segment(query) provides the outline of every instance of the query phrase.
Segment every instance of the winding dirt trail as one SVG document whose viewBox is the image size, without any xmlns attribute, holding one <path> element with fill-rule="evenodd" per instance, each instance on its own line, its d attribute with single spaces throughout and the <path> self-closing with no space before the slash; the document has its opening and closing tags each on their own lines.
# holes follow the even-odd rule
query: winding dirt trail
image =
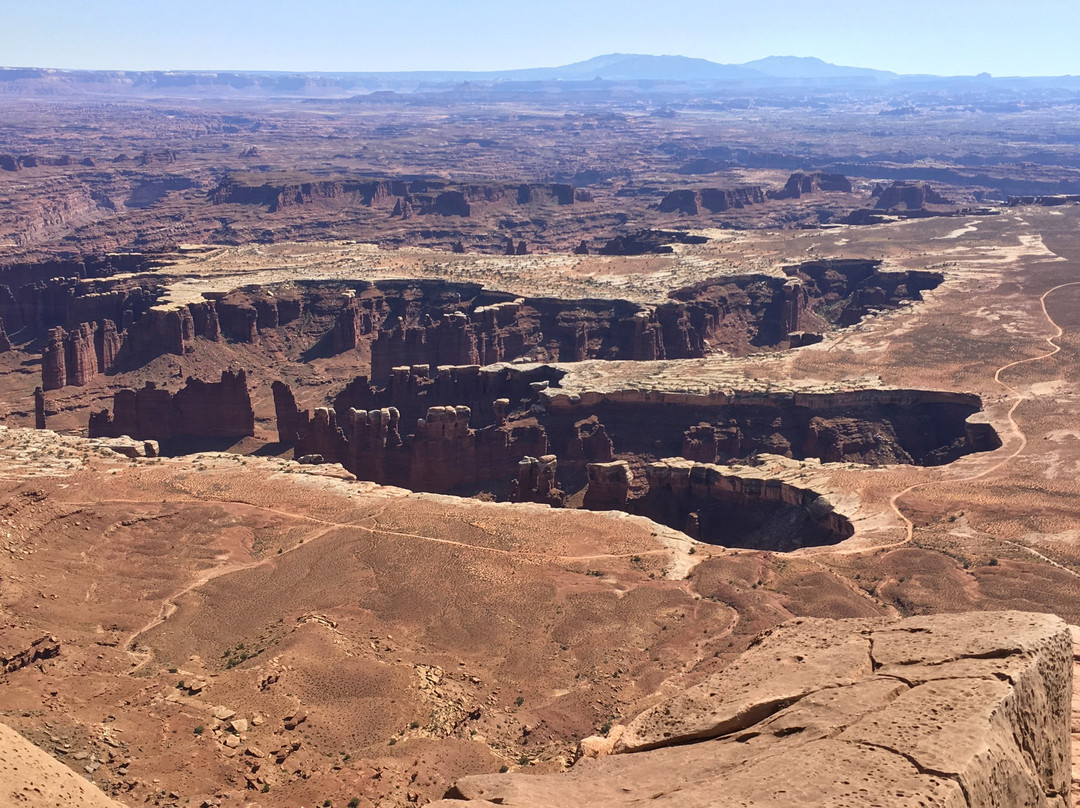
<svg viewBox="0 0 1080 808">
<path fill-rule="evenodd" d="M 124 642 L 124 648 L 137 662 L 130 672 L 135 673 L 154 658 L 152 652 L 137 650 L 138 638 L 164 623 L 177 609 L 177 599 L 220 577 L 277 563 L 283 556 L 302 548 L 308 543 L 336 530 L 356 530 L 372 535 L 379 535 L 418 540 L 503 556 L 519 557 L 566 563 L 670 554 L 669 548 L 622 553 L 603 553 L 584 555 L 566 555 L 520 550 L 510 550 L 433 537 L 415 533 L 396 531 L 380 526 L 378 518 L 389 505 L 361 518 L 373 521 L 371 526 L 352 522 L 334 522 L 307 515 L 236 500 L 206 500 L 184 499 L 174 501 L 203 504 L 209 502 L 243 508 L 322 525 L 322 529 L 278 553 L 261 559 L 218 566 L 203 572 L 185 586 L 163 599 L 157 616 L 130 634 Z M 141 500 L 110 499 L 76 504 L 149 504 Z"/>
<path fill-rule="evenodd" d="M 1045 360 L 1058 354 L 1063 348 L 1054 341 L 1064 335 L 1064 330 L 1050 315 L 1046 307 L 1046 301 L 1049 296 L 1060 289 L 1080 285 L 1080 281 L 1072 281 L 1055 286 L 1043 293 L 1039 299 L 1042 314 L 1055 330 L 1054 334 L 1043 339 L 1053 349 L 1044 354 L 1008 363 L 998 368 L 994 375 L 994 380 L 1016 398 L 1006 415 L 1014 435 L 1019 438 L 1019 444 L 1011 454 L 985 469 L 967 477 L 924 482 L 909 486 L 893 495 L 889 502 L 890 507 L 905 524 L 905 538 L 895 543 L 850 551 L 855 554 L 901 546 L 912 541 L 914 533 L 914 523 L 904 514 L 899 506 L 899 501 L 909 493 L 926 487 L 975 481 L 996 472 L 1020 455 L 1028 445 L 1028 438 L 1014 416 L 1017 409 L 1028 398 L 1001 378 L 1003 373 L 1020 365 Z"/>
</svg>

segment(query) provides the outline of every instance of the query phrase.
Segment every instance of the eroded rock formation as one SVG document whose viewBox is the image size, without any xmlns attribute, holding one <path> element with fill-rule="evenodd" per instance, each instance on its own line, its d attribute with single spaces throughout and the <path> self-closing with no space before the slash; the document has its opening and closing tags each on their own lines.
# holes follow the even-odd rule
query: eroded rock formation
<svg viewBox="0 0 1080 808">
<path fill-rule="evenodd" d="M 0 655 L 0 673 L 11 673 L 38 662 L 50 659 L 60 655 L 60 642 L 53 635 L 46 635 L 32 642 L 28 647 L 5 657 Z"/>
<path fill-rule="evenodd" d="M 518 463 L 517 476 L 512 485 L 509 498 L 510 502 L 533 502 L 558 506 L 562 505 L 563 493 L 556 485 L 557 459 L 556 455 L 545 455 L 539 458 L 526 456 Z"/>
<path fill-rule="evenodd" d="M 718 213 L 733 209 L 738 209 L 766 202 L 766 193 L 763 188 L 755 186 L 733 189 L 708 188 L 697 190 L 683 189 L 670 192 L 661 201 L 659 205 L 660 212 L 677 212 L 695 216 L 703 210 L 712 213 Z"/>
<path fill-rule="evenodd" d="M 42 356 L 42 383 L 45 390 L 59 389 L 65 386 L 87 386 L 98 374 L 111 371 L 116 365 L 123 343 L 122 337 L 111 320 L 105 319 L 100 327 L 94 322 L 83 322 L 70 332 L 58 327 L 50 330 Z"/>
<path fill-rule="evenodd" d="M 838 543 L 854 534 L 852 523 L 837 511 L 829 500 L 815 491 L 795 486 L 780 480 L 735 473 L 719 466 L 683 461 L 666 460 L 647 464 L 648 494 L 631 504 L 630 510 L 687 533 L 693 537 L 715 544 L 787 552 L 805 546 L 819 546 Z M 608 486 L 599 480 L 601 490 L 595 499 L 604 502 L 608 496 Z M 590 489 L 593 484 L 593 466 L 590 466 Z"/>
<path fill-rule="evenodd" d="M 490 426 L 479 429 L 470 428 L 471 409 L 464 406 L 433 406 L 428 409 L 425 417 L 417 420 L 411 432 L 404 429 L 399 411 L 395 408 L 365 410 L 351 409 L 341 422 L 333 409 L 317 408 L 299 432 L 294 451 L 295 457 L 320 454 L 326 462 L 338 462 L 361 479 L 408 488 L 415 491 L 447 492 L 459 486 L 468 486 L 516 477 L 518 462 L 525 456 L 539 457 L 547 454 L 547 437 L 542 427 L 533 424 Z"/>
<path fill-rule="evenodd" d="M 626 390 L 597 393 L 569 393 L 549 387 L 538 394 L 546 413 L 541 420 L 550 435 L 554 451 L 562 457 L 573 438 L 573 425 L 594 414 L 604 426 L 617 451 L 664 457 L 682 456 L 702 462 L 725 462 L 759 453 L 771 453 L 801 459 L 815 457 L 827 462 L 902 463 L 940 465 L 968 453 L 996 448 L 996 434 L 990 424 L 968 418 L 981 411 L 981 400 L 975 395 L 933 391 L 874 389 L 835 393 L 719 391 L 705 395 Z"/>
<path fill-rule="evenodd" d="M 46 409 L 45 394 L 42 387 L 37 387 L 34 392 L 35 410 L 35 429 L 46 429 Z"/>
<path fill-rule="evenodd" d="M 590 463 L 587 467 L 588 486 L 585 494 L 583 507 L 590 510 L 622 510 L 626 508 L 629 490 L 634 477 L 627 461 L 617 461 Z"/>
<path fill-rule="evenodd" d="M 782 190 L 768 192 L 768 198 L 773 199 L 797 199 L 820 191 L 849 193 L 853 190 L 850 182 L 843 174 L 827 174 L 819 172 L 810 173 L 796 172 L 791 175 Z"/>
<path fill-rule="evenodd" d="M 302 411 L 298 408 L 291 388 L 279 380 L 275 380 L 272 385 L 272 393 L 274 400 L 276 420 L 279 442 L 289 444 L 295 443 L 306 428 L 309 418 L 309 414 L 307 410 Z"/>
<path fill-rule="evenodd" d="M 864 806 L 936 806 L 962 808 L 1021 805 L 1062 808 L 1069 804 L 1072 643 L 1068 627 L 1056 616 L 1015 612 L 987 612 L 890 620 L 830 620 L 799 618 L 766 633 L 739 659 L 719 673 L 668 698 L 612 733 L 614 742 L 588 745 L 600 752 L 612 747 L 616 754 L 582 758 L 569 772 L 542 776 L 515 773 L 469 776 L 458 782 L 436 808 L 458 808 L 464 804 L 518 806 L 622 806 L 639 803 L 660 806 Z"/>
<path fill-rule="evenodd" d="M 877 201 L 875 208 L 879 210 L 888 210 L 899 209 L 912 211 L 925 209 L 929 205 L 949 205 L 953 204 L 927 183 L 907 181 L 896 181 L 890 185 L 874 190 Z"/>
<path fill-rule="evenodd" d="M 46 343 L 42 352 L 42 386 L 45 391 L 63 388 L 67 382 L 65 339 L 66 333 L 62 327 L 56 327 L 49 331 Z"/>
<path fill-rule="evenodd" d="M 114 396 L 113 411 L 105 410 L 91 414 L 89 425 L 89 437 L 117 437 L 123 435 L 140 440 L 163 440 L 177 438 L 237 438 L 254 434 L 254 418 L 245 372 L 225 370 L 217 383 L 188 378 L 184 386 L 173 394 L 148 381 L 140 390 L 120 390 Z"/>
</svg>

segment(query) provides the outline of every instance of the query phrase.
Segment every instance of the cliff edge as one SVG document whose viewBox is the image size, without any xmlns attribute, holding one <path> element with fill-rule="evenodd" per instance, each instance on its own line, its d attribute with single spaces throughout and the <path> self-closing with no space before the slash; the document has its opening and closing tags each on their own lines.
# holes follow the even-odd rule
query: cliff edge
<svg viewBox="0 0 1080 808">
<path fill-rule="evenodd" d="M 68 808 L 123 808 L 122 804 L 108 797 L 96 786 L 70 769 L 5 725 L 0 724 L 0 803 L 15 808 L 54 808 L 59 805 Z"/>
<path fill-rule="evenodd" d="M 925 616 L 900 620 L 793 620 L 763 635 L 744 655 L 722 671 L 641 713 L 625 727 L 582 743 L 585 756 L 567 773 L 537 776 L 515 773 L 464 777 L 436 807 L 459 808 L 463 805 L 546 806 L 727 806 L 954 806 L 958 808 L 1023 805 L 1062 808 L 1070 804 L 1070 722 L 1073 652 L 1069 628 L 1056 616 L 1015 612 Z"/>
</svg>

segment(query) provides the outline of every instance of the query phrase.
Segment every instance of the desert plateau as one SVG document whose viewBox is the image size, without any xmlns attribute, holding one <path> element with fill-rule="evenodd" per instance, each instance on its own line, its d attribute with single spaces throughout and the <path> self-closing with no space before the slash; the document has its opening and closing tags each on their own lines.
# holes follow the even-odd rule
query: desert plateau
<svg viewBox="0 0 1080 808">
<path fill-rule="evenodd" d="M 503 74 L 0 70 L 0 804 L 30 808 L 372 808 L 376 806 L 917 806 L 1070 808 L 1080 803 L 1080 696 L 1073 690 L 1080 591 L 1080 79 L 907 76 L 796 60 L 701 67 L 692 59 L 614 56 L 564 68 Z"/>
</svg>

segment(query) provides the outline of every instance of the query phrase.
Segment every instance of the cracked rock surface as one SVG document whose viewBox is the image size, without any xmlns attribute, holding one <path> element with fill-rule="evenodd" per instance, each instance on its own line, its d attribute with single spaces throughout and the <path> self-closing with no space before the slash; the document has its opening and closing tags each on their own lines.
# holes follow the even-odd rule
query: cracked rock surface
<svg viewBox="0 0 1080 808">
<path fill-rule="evenodd" d="M 954 806 L 962 808 L 1069 805 L 1073 647 L 1069 627 L 1056 616 L 1015 612 L 985 612 L 891 620 L 795 619 L 766 634 L 729 668 L 634 717 L 618 740 L 613 756 L 584 758 L 567 773 L 537 776 L 519 773 L 473 776 L 462 779 L 437 806 L 451 808 L 465 804 L 523 806 L 776 806 Z"/>
</svg>

